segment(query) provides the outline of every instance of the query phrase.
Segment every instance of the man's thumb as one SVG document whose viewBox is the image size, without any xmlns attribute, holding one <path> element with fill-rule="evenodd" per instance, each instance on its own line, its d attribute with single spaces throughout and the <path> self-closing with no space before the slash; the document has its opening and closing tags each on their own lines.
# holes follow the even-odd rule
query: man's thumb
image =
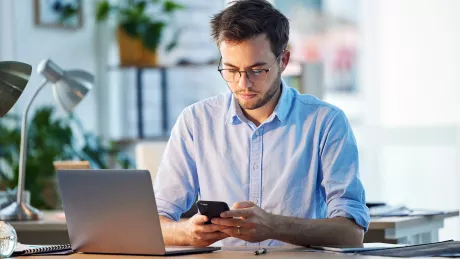
<svg viewBox="0 0 460 259">
<path fill-rule="evenodd" d="M 207 220 L 208 222 L 208 220 L 207 216 L 199 214 L 200 213 L 198 213 L 194 215 L 191 219 L 192 222 L 196 224 L 202 224 L 206 222 Z"/>
</svg>

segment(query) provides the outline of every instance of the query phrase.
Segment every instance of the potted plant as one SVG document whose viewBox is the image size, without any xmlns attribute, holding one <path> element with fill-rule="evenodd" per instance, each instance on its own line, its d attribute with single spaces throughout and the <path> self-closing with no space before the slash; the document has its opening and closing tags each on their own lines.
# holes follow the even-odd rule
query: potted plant
<svg viewBox="0 0 460 259">
<path fill-rule="evenodd" d="M 164 30 L 172 19 L 173 13 L 185 7 L 171 0 L 128 0 L 121 4 L 114 4 L 107 0 L 103 0 L 97 3 L 96 20 L 99 22 L 106 21 L 111 14 L 115 15 L 117 19 L 117 41 L 118 41 L 121 66 L 153 66 L 157 65 L 157 53 L 158 47 L 161 43 Z M 174 34 L 172 41 L 166 47 L 167 52 L 171 50 L 177 45 L 180 30 L 177 30 Z"/>
<path fill-rule="evenodd" d="M 62 118 L 55 116 L 55 106 L 44 106 L 38 108 L 32 116 L 28 130 L 28 140 L 25 183 L 26 197 L 26 202 L 30 200 L 30 204 L 37 209 L 43 210 L 56 209 L 60 208 L 60 198 L 57 192 L 56 183 L 56 174 L 53 162 L 59 160 L 82 160 L 89 161 L 93 169 L 115 168 L 134 168 L 134 162 L 114 143 L 104 141 L 93 133 L 85 131 L 78 117 L 73 114 Z M 8 114 L 0 120 L 0 208 L 5 207 L 16 199 L 16 189 L 18 181 L 19 161 L 21 131 L 20 126 L 21 119 L 18 115 Z"/>
</svg>

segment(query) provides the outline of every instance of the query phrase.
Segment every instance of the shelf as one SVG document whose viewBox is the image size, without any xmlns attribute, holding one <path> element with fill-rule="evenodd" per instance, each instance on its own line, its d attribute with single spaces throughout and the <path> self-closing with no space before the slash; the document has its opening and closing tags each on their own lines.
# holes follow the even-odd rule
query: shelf
<svg viewBox="0 0 460 259">
<path fill-rule="evenodd" d="M 115 65 L 111 65 L 106 68 L 109 70 L 115 70 L 134 69 L 138 69 L 153 70 L 164 69 L 185 68 L 209 67 L 215 66 L 216 70 L 217 70 L 218 63 L 216 62 L 217 63 L 212 62 L 214 63 L 189 63 L 179 64 L 167 65 L 147 66 L 131 66 Z"/>
<path fill-rule="evenodd" d="M 159 141 L 164 142 L 168 141 L 170 136 L 164 135 L 160 136 L 156 136 L 141 138 L 124 138 L 116 140 L 115 143 L 118 145 L 125 146 L 139 143 L 140 142 L 150 142 Z"/>
</svg>

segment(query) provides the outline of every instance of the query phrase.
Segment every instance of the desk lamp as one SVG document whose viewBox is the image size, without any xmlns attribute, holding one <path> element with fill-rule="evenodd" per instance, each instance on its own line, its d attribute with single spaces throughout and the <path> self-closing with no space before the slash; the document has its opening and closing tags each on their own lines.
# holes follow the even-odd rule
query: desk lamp
<svg viewBox="0 0 460 259">
<path fill-rule="evenodd" d="M 12 61 L 4 61 L 0 63 L 0 117 L 3 117 L 13 106 L 19 98 L 23 92 L 29 80 L 32 71 L 32 67 L 28 64 L 20 62 Z"/>
<path fill-rule="evenodd" d="M 35 98 L 43 87 L 48 83 L 52 83 L 54 97 L 57 103 L 67 112 L 71 112 L 84 97 L 92 87 L 94 80 L 94 76 L 87 72 L 79 70 L 73 70 L 65 71 L 52 61 L 48 59 L 43 61 L 37 66 L 38 73 L 42 74 L 45 78 L 44 82 L 36 89 L 31 98 L 24 111 L 22 119 L 21 136 L 21 143 L 19 165 L 19 172 L 17 192 L 17 200 L 0 211 L 0 220 L 9 221 L 22 221 L 37 220 L 41 218 L 41 212 L 23 201 L 23 194 L 25 182 L 25 174 L 27 147 L 27 117 L 29 109 Z"/>
</svg>

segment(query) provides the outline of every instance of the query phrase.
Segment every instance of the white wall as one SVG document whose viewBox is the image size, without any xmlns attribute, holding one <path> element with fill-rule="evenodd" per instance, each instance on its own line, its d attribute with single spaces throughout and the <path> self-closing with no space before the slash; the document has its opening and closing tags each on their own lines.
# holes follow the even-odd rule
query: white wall
<svg viewBox="0 0 460 259">
<path fill-rule="evenodd" d="M 83 1 L 85 10 L 84 27 L 76 31 L 51 28 L 39 28 L 34 25 L 33 8 L 33 0 L 22 1 L 8 0 L 2 0 L 0 4 L 0 28 L 1 32 L 0 59 L 5 60 L 13 60 L 25 62 L 31 64 L 33 68 L 33 74 L 25 91 L 13 109 L 14 112 L 22 113 L 24 106 L 29 100 L 31 94 L 42 81 L 43 77 L 36 72 L 37 66 L 42 59 L 50 58 L 64 69 L 84 69 L 92 73 L 96 72 L 96 66 L 95 37 L 92 7 L 93 1 Z M 95 115 L 97 110 L 95 91 L 91 91 L 76 109 L 76 115 L 79 116 L 87 130 L 93 131 L 97 130 L 97 119 Z M 32 107 L 37 107 L 43 105 L 56 105 L 53 98 L 50 85 L 43 89 Z M 63 115 L 63 111 L 59 113 Z"/>
<path fill-rule="evenodd" d="M 13 60 L 14 54 L 14 48 L 13 43 L 10 39 L 14 37 L 13 25 L 14 19 L 12 14 L 13 2 L 12 0 L 7 0 L 5 1 L 0 1 L 0 56 L 0 60 L 4 61 L 7 60 Z"/>
<path fill-rule="evenodd" d="M 374 169 L 379 174 L 371 186 L 378 186 L 379 192 L 376 197 L 394 204 L 403 204 L 416 208 L 441 209 L 458 209 L 460 205 L 459 186 L 460 182 L 458 178 L 460 141 L 458 136 L 460 123 L 459 105 L 460 65 L 460 32 L 457 27 L 460 22 L 460 1 L 452 0 L 382 0 L 378 1 L 364 1 L 363 14 L 363 71 L 367 71 L 360 80 L 366 95 L 366 103 L 362 107 L 373 112 L 365 116 L 366 123 L 364 127 L 366 137 L 361 141 L 369 141 L 368 150 L 374 149 L 373 154 L 377 160 Z M 458 239 L 460 235 L 459 218 L 448 220 L 445 228 L 441 231 L 440 239 Z M 372 138 L 378 135 L 378 141 Z"/>
<path fill-rule="evenodd" d="M 382 122 L 390 126 L 448 124 L 456 123 L 459 119 L 457 102 L 460 90 L 457 86 L 460 81 L 458 70 L 460 66 L 460 33 L 457 26 L 459 21 L 460 2 L 455 0 L 421 0 L 417 1 L 405 0 L 404 1 L 392 0 L 388 1 L 380 1 L 381 21 L 379 31 L 381 35 L 381 91 L 382 99 L 391 101 L 382 103 Z M 409 102 L 411 105 L 401 106 Z"/>
</svg>

